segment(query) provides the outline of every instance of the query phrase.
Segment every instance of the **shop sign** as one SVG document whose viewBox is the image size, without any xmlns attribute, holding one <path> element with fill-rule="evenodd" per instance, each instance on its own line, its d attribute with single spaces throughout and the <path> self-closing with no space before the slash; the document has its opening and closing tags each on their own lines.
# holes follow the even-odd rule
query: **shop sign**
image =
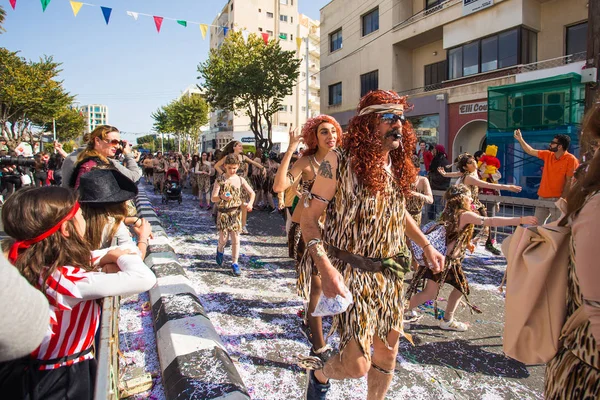
<svg viewBox="0 0 600 400">
<path fill-rule="evenodd" d="M 471 114 L 476 113 L 487 112 L 488 108 L 488 104 L 487 100 L 482 102 L 471 103 L 460 105 L 459 110 L 459 114 Z"/>
<path fill-rule="evenodd" d="M 463 0 L 463 16 L 464 16 L 480 11 L 493 5 L 495 1 L 491 0 Z"/>
</svg>

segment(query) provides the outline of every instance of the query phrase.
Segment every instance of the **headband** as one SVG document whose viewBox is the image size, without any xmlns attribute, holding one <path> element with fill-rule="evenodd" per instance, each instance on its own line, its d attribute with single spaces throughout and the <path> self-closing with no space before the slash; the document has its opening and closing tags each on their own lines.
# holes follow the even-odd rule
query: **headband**
<svg viewBox="0 0 600 400">
<path fill-rule="evenodd" d="M 402 114 L 404 113 L 404 104 L 399 104 L 392 103 L 388 104 L 381 104 L 368 106 L 364 108 L 360 111 L 358 115 L 361 116 L 373 113 L 389 113 L 387 112 Z"/>
<path fill-rule="evenodd" d="M 58 231 L 63 223 L 67 221 L 72 219 L 76 214 L 80 207 L 79 202 L 75 202 L 74 206 L 72 208 L 66 216 L 62 219 L 54 226 L 45 232 L 38 236 L 32 239 L 17 241 L 11 246 L 8 257 L 9 261 L 14 264 L 19 254 L 19 250 L 29 248 L 33 244 L 41 241 L 45 239 L 53 234 Z"/>
</svg>

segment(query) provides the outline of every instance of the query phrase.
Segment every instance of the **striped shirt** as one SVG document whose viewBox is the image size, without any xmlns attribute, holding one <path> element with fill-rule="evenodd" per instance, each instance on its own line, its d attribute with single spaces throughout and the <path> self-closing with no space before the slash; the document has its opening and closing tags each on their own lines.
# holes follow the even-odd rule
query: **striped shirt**
<svg viewBox="0 0 600 400">
<path fill-rule="evenodd" d="M 52 275 L 48 277 L 47 282 L 46 296 L 50 305 L 50 323 L 49 328 L 39 348 L 32 353 L 33 357 L 40 360 L 50 360 L 64 357 L 81 352 L 92 346 L 99 321 L 101 308 L 97 300 L 84 300 L 77 285 L 80 281 L 84 280 L 89 272 L 81 268 L 69 266 L 64 266 L 56 269 Z M 49 370 L 74 364 L 93 357 L 93 353 L 88 353 L 75 359 L 55 364 L 41 365 L 39 370 Z"/>
</svg>

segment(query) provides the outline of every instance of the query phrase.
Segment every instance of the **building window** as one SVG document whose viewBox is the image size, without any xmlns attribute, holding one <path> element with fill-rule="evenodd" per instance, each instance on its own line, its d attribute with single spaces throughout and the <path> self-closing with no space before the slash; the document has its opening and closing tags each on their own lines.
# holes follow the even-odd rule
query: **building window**
<svg viewBox="0 0 600 400">
<path fill-rule="evenodd" d="M 258 28 L 259 32 L 262 32 L 264 30 L 260 27 Z"/>
<path fill-rule="evenodd" d="M 330 34 L 330 52 L 333 52 L 342 48 L 342 30 L 341 28 L 336 31 Z"/>
<path fill-rule="evenodd" d="M 288 20 L 288 16 L 286 15 L 280 15 L 280 21 L 285 22 L 289 21 Z"/>
<path fill-rule="evenodd" d="M 431 88 L 427 89 L 432 85 L 435 85 L 440 83 L 447 79 L 446 76 L 446 60 L 424 66 L 424 73 L 425 83 L 424 81 L 425 90 L 430 90 Z"/>
<path fill-rule="evenodd" d="M 233 7 L 233 3 L 231 3 L 230 7 L 230 11 L 233 11 L 234 5 Z"/>
<path fill-rule="evenodd" d="M 294 106 L 290 105 L 290 112 L 293 112 L 293 107 Z"/>
<path fill-rule="evenodd" d="M 290 19 L 290 23 L 293 23 L 293 16 L 291 16 Z"/>
<path fill-rule="evenodd" d="M 494 36 L 489 38 L 483 39 L 481 42 L 481 72 L 485 72 L 497 69 L 498 67 L 498 36 Z"/>
<path fill-rule="evenodd" d="M 279 109 L 281 111 L 287 112 L 288 108 L 287 105 L 281 105 Z"/>
<path fill-rule="evenodd" d="M 290 41 L 293 41 L 293 34 L 290 34 Z"/>
<path fill-rule="evenodd" d="M 360 76 L 361 96 L 362 97 L 372 90 L 378 90 L 378 69 L 367 73 Z"/>
<path fill-rule="evenodd" d="M 301 109 L 302 112 L 305 112 L 306 110 L 306 106 L 302 106 Z"/>
<path fill-rule="evenodd" d="M 261 13 L 261 9 L 259 7 L 258 12 Z"/>
<path fill-rule="evenodd" d="M 268 18 L 274 18 L 274 16 L 272 12 L 266 12 L 267 19 Z"/>
<path fill-rule="evenodd" d="M 462 66 L 463 50 L 461 45 L 461 47 L 450 49 L 448 53 L 448 59 L 449 71 L 448 75 L 450 79 L 455 79 L 461 77 L 463 68 Z"/>
<path fill-rule="evenodd" d="M 369 34 L 378 30 L 379 28 L 379 9 L 377 8 L 362 16 L 362 36 L 365 36 Z"/>
<path fill-rule="evenodd" d="M 272 37 L 273 35 L 273 31 L 267 30 L 266 33 L 268 33 L 269 37 Z"/>
<path fill-rule="evenodd" d="M 441 4 L 441 3 L 445 1 L 446 0 L 426 0 L 426 10 L 430 10 Z"/>
<path fill-rule="evenodd" d="M 342 100 L 342 83 L 341 82 L 331 85 L 329 85 L 329 105 L 336 105 L 341 104 Z"/>
<path fill-rule="evenodd" d="M 515 65 L 518 63 L 518 32 L 516 29 L 511 31 L 505 32 L 498 35 L 499 39 L 499 60 L 498 67 L 503 68 Z"/>
<path fill-rule="evenodd" d="M 478 73 L 479 71 L 479 41 L 473 43 L 467 44 L 463 46 L 463 76 L 466 76 Z"/>
<path fill-rule="evenodd" d="M 589 23 L 585 22 L 580 24 L 572 26 L 566 28 L 566 55 L 570 55 L 587 51 L 587 36 L 588 24 Z"/>
<path fill-rule="evenodd" d="M 288 0 L 280 0 L 280 4 L 288 5 Z"/>
<path fill-rule="evenodd" d="M 448 50 L 448 79 L 454 79 L 482 72 L 486 72 L 522 64 L 537 62 L 537 33 L 520 27 L 453 48 Z"/>
<path fill-rule="evenodd" d="M 408 117 L 408 119 L 411 123 L 414 131 L 419 141 L 423 140 L 427 143 L 434 145 L 438 143 L 439 137 L 439 114 L 434 114 L 432 115 L 427 115 L 411 117 Z"/>
</svg>

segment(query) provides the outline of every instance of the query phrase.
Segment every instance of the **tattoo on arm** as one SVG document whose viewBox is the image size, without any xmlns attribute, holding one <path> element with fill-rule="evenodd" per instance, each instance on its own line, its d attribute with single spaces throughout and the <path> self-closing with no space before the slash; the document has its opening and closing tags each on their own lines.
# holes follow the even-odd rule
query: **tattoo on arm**
<svg viewBox="0 0 600 400">
<path fill-rule="evenodd" d="M 318 172 L 320 175 L 331 180 L 333 177 L 331 165 L 328 161 L 323 161 L 320 166 Z"/>
</svg>

